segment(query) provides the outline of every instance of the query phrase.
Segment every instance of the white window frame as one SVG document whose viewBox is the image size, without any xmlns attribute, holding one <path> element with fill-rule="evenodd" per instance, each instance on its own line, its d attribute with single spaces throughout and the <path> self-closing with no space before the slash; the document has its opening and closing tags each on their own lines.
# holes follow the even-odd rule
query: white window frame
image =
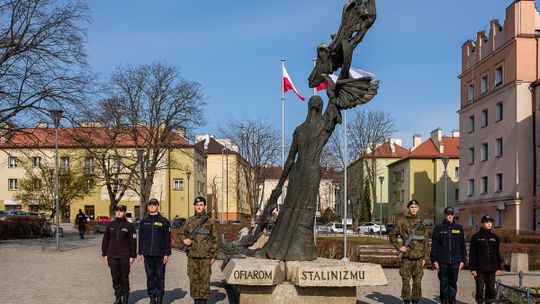
<svg viewBox="0 0 540 304">
<path fill-rule="evenodd" d="M 489 157 L 489 147 L 488 143 L 483 143 L 481 146 L 481 161 L 487 161 Z"/>
<path fill-rule="evenodd" d="M 504 81 L 504 68 L 503 64 L 501 64 L 495 67 L 495 76 L 494 83 L 495 87 L 502 85 Z"/>
<path fill-rule="evenodd" d="M 94 158 L 92 157 L 86 157 L 85 160 L 85 172 L 88 174 L 93 174 L 94 172 Z"/>
<path fill-rule="evenodd" d="M 504 107 L 502 102 L 498 102 L 496 105 L 496 109 L 495 122 L 497 122 L 502 121 L 504 117 L 503 112 Z"/>
<path fill-rule="evenodd" d="M 16 168 L 18 163 L 18 158 L 14 156 L 9 156 L 8 159 L 8 168 Z"/>
<path fill-rule="evenodd" d="M 66 170 L 69 168 L 70 162 L 70 158 L 68 156 L 65 156 L 61 157 L 60 165 L 61 169 L 65 171 Z"/>
<path fill-rule="evenodd" d="M 18 180 L 16 179 L 8 179 L 8 190 L 12 191 L 16 191 L 18 188 Z"/>
<path fill-rule="evenodd" d="M 468 131 L 469 133 L 473 133 L 475 130 L 475 117 L 476 116 L 472 115 L 470 116 L 469 117 L 469 126 Z"/>
<path fill-rule="evenodd" d="M 489 77 L 488 74 L 484 74 L 481 78 L 480 83 L 480 94 L 483 95 L 488 93 L 489 86 L 488 88 L 489 81 Z"/>
<path fill-rule="evenodd" d="M 501 157 L 503 154 L 503 142 L 502 138 L 497 138 L 495 144 L 495 157 Z"/>
<path fill-rule="evenodd" d="M 469 147 L 468 158 L 468 164 L 472 165 L 473 164 L 475 163 L 475 149 L 476 148 L 472 147 L 470 149 Z"/>
<path fill-rule="evenodd" d="M 41 166 L 41 160 L 42 158 L 38 156 L 34 156 L 33 158 L 32 156 L 32 164 L 34 168 L 42 167 Z"/>
<path fill-rule="evenodd" d="M 502 227 L 502 210 L 496 209 L 495 219 L 494 226 L 497 227 Z"/>
<path fill-rule="evenodd" d="M 486 176 L 482 176 L 481 181 L 481 194 L 485 194 L 488 193 L 488 177 Z"/>
<path fill-rule="evenodd" d="M 495 192 L 502 192 L 503 190 L 503 174 L 501 173 L 497 174 L 496 173 L 495 184 Z"/>
<path fill-rule="evenodd" d="M 184 180 L 181 178 L 175 178 L 177 179 L 173 179 L 173 189 L 176 191 L 183 191 L 184 189 Z"/>
<path fill-rule="evenodd" d="M 474 179 L 469 179 L 468 182 L 468 196 L 473 196 L 475 192 L 474 185 Z"/>
<path fill-rule="evenodd" d="M 488 126 L 489 120 L 489 113 L 488 109 L 485 109 L 481 111 L 481 118 L 480 127 L 483 128 Z"/>
<path fill-rule="evenodd" d="M 474 81 L 472 81 L 467 84 L 467 99 L 469 103 L 473 102 L 475 99 L 475 90 Z"/>
</svg>

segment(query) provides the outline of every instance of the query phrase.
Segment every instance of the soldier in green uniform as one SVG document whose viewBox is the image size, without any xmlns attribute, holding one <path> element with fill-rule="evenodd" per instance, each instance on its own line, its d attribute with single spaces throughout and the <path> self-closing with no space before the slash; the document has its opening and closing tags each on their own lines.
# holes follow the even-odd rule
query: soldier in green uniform
<svg viewBox="0 0 540 304">
<path fill-rule="evenodd" d="M 182 228 L 180 234 L 180 238 L 183 244 L 188 246 L 189 250 L 187 254 L 188 258 L 187 270 L 190 281 L 190 295 L 194 300 L 195 304 L 202 304 L 206 303 L 210 295 L 210 288 L 211 266 L 214 262 L 218 251 L 218 232 L 212 217 L 205 221 L 198 233 L 193 239 L 189 239 L 190 234 L 206 215 L 206 201 L 204 197 L 200 196 L 195 198 L 194 204 L 195 208 L 195 215 L 188 218 Z"/>
<path fill-rule="evenodd" d="M 416 216 L 419 210 L 419 206 L 417 200 L 411 200 L 407 205 L 408 213 L 404 218 L 400 218 L 397 222 L 394 229 L 390 233 L 389 237 L 392 244 L 399 252 L 403 253 L 403 257 L 400 262 L 400 274 L 402 278 L 402 291 L 401 295 L 404 304 L 418 304 L 422 296 L 421 287 L 421 282 L 423 275 L 423 268 L 429 255 L 428 253 L 429 243 L 428 235 L 420 217 Z M 411 241 L 409 245 L 405 247 L 405 243 L 417 225 L 419 224 L 417 229 L 414 233 Z M 411 293 L 410 281 L 412 277 L 413 284 Z"/>
</svg>

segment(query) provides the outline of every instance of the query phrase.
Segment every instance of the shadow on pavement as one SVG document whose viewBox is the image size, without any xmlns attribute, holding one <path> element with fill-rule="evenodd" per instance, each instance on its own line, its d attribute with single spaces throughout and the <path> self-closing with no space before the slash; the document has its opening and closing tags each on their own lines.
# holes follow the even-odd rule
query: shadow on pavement
<svg viewBox="0 0 540 304">
<path fill-rule="evenodd" d="M 163 302 L 164 304 L 168 304 L 172 303 L 176 300 L 183 299 L 187 294 L 188 293 L 180 288 L 175 288 L 177 289 L 166 291 L 165 290 L 165 294 L 163 298 Z M 138 290 L 136 291 L 130 292 L 129 303 L 136 303 L 144 299 L 149 299 L 146 290 Z"/>
<path fill-rule="evenodd" d="M 228 284 L 223 280 L 222 281 L 216 282 L 211 282 L 211 286 L 219 287 L 224 289 L 227 294 L 227 296 L 221 292 L 220 292 L 216 290 L 211 290 L 211 294 L 210 296 L 209 303 L 215 303 L 219 301 L 221 301 L 227 298 L 229 302 L 229 304 L 233 304 L 238 303 L 238 300 L 235 291 L 234 291 L 232 286 Z"/>
<path fill-rule="evenodd" d="M 373 293 L 366 295 L 365 296 L 365 297 L 373 300 L 377 302 L 377 303 L 394 304 L 399 304 L 403 303 L 402 299 L 391 295 L 385 294 L 383 294 L 379 292 L 373 292 Z M 438 303 L 438 302 L 430 300 L 431 299 L 422 298 L 420 302 L 420 303 L 425 304 L 434 304 Z M 369 302 L 364 302 L 359 300 L 358 299 L 357 304 L 366 304 Z"/>
</svg>

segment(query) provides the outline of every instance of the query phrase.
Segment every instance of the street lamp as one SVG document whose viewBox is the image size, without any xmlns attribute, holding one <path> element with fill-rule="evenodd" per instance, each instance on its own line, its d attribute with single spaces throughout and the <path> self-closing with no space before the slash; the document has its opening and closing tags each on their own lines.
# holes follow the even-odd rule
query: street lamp
<svg viewBox="0 0 540 304">
<path fill-rule="evenodd" d="M 143 217 L 146 212 L 146 208 L 144 207 L 143 194 L 143 189 L 144 177 L 143 179 L 144 167 L 143 159 L 144 149 L 142 148 L 137 148 L 136 150 L 139 163 L 140 172 L 139 175 L 139 183 L 140 181 L 139 190 L 139 197 L 140 209 L 139 216 L 142 220 Z"/>
<path fill-rule="evenodd" d="M 344 151 L 343 155 L 344 173 L 344 225 L 343 229 L 344 233 L 344 240 L 343 238 L 344 246 L 344 253 L 342 261 L 349 262 L 347 255 L 348 248 L 347 247 L 347 201 L 348 203 L 347 193 L 347 151 L 347 110 L 344 110 Z"/>
<path fill-rule="evenodd" d="M 447 156 L 443 156 L 442 159 L 444 167 L 445 182 L 444 201 L 444 206 L 446 209 L 447 205 L 447 180 L 448 182 L 447 166 L 449 161 L 449 157 Z"/>
<path fill-rule="evenodd" d="M 221 210 L 221 222 L 223 225 L 224 221 L 224 150 L 227 148 L 223 147 L 222 149 L 221 166 L 222 175 L 221 176 Z"/>
<path fill-rule="evenodd" d="M 188 213 L 187 217 L 191 216 L 190 215 L 190 210 L 189 212 L 190 206 L 190 180 L 191 172 L 189 171 L 187 172 L 186 173 L 188 182 L 187 185 L 188 194 L 187 197 L 187 202 L 188 204 L 187 209 Z"/>
<path fill-rule="evenodd" d="M 383 221 L 382 208 L 382 204 L 383 186 L 383 182 L 385 177 L 383 176 L 379 176 L 380 186 L 380 205 L 379 209 L 380 219 L 380 228 L 379 228 L 381 239 L 382 237 L 382 227 Z"/>
<path fill-rule="evenodd" d="M 60 210 L 59 205 L 59 168 L 58 145 L 58 133 L 59 123 L 62 117 L 63 111 L 58 109 L 54 109 L 49 111 L 53 120 L 55 131 L 55 188 L 56 197 L 55 198 L 56 204 L 55 208 L 56 212 L 56 242 L 57 250 L 60 251 L 59 234 L 59 221 L 60 219 L 59 214 Z"/>
</svg>

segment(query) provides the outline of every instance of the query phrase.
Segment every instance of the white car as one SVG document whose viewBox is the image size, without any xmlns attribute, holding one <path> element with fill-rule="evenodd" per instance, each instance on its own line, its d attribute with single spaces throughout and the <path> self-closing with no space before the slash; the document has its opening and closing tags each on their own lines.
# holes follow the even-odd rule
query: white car
<svg viewBox="0 0 540 304">
<path fill-rule="evenodd" d="M 344 225 L 341 223 L 328 223 L 327 226 L 329 228 L 329 232 L 332 233 L 343 233 L 343 229 Z"/>
<path fill-rule="evenodd" d="M 320 222 L 316 222 L 315 225 L 315 229 L 317 233 L 329 233 L 330 231 L 330 227 L 326 225 L 325 224 Z"/>
<path fill-rule="evenodd" d="M 381 228 L 382 229 L 382 233 L 385 233 L 386 231 L 386 227 L 383 225 L 382 227 L 379 223 L 367 222 L 358 227 L 358 233 L 361 234 L 377 234 L 381 232 Z"/>
</svg>

